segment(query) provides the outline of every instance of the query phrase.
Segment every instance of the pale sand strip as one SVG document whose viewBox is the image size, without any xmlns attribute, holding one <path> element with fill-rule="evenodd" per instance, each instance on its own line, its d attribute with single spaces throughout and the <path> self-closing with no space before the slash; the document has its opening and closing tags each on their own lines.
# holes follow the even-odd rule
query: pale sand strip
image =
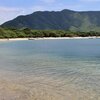
<svg viewBox="0 0 100 100">
<path fill-rule="evenodd" d="M 56 39 L 100 39 L 100 37 L 92 36 L 94 37 L 49 37 L 35 38 L 14 38 L 4 39 L 0 39 L 0 41 L 15 41 L 28 40 L 49 40 L 53 39 L 51 40 Z"/>
<path fill-rule="evenodd" d="M 25 40 L 29 40 L 29 38 L 11 38 L 9 39 L 0 39 L 0 41 L 18 41 Z"/>
<path fill-rule="evenodd" d="M 58 39 L 97 39 L 95 38 L 100 39 L 100 37 L 93 36 L 95 37 L 49 37 L 37 38 L 29 38 L 29 40 L 45 40 Z"/>
</svg>

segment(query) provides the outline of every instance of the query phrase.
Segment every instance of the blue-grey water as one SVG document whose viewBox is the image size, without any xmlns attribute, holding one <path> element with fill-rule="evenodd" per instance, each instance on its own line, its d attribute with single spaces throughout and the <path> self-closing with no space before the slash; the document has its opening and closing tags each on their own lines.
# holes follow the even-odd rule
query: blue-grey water
<svg viewBox="0 0 100 100">
<path fill-rule="evenodd" d="M 100 39 L 79 39 L 73 40 L 44 40 L 22 41 L 18 41 L 0 42 L 0 100 L 100 100 Z"/>
</svg>

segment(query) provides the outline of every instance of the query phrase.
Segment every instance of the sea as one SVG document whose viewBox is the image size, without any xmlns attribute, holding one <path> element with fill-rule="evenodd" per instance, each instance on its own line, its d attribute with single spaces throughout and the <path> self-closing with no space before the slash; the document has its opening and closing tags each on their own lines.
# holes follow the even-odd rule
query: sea
<svg viewBox="0 0 100 100">
<path fill-rule="evenodd" d="M 55 40 L 34 40 L 14 41 L 10 41 L 0 42 L 0 100 L 100 100 L 100 39 L 63 39 L 57 39 Z"/>
</svg>

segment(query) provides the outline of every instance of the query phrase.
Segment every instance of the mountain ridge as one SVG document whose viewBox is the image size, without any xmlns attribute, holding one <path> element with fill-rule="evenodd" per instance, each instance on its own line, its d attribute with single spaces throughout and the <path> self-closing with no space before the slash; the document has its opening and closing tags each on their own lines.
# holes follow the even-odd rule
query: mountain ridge
<svg viewBox="0 0 100 100">
<path fill-rule="evenodd" d="M 63 30 L 80 31 L 95 31 L 100 32 L 100 22 L 99 17 L 100 19 L 100 11 L 75 11 L 73 10 L 65 9 L 61 11 L 38 11 L 28 15 L 21 15 L 12 20 L 8 21 L 1 25 L 1 27 L 16 28 L 25 28 L 25 27 L 33 29 L 42 30 Z"/>
</svg>

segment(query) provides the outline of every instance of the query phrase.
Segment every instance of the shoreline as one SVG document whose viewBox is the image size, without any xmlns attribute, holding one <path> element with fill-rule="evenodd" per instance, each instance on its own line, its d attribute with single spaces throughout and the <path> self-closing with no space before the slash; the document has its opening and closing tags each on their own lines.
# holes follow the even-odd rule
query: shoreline
<svg viewBox="0 0 100 100">
<path fill-rule="evenodd" d="M 42 37 L 34 38 L 14 38 L 4 39 L 0 39 L 0 43 L 2 41 L 15 41 L 28 40 L 51 40 L 64 39 L 100 39 L 100 35 L 99 37 L 94 36 L 92 37 L 44 37 L 40 38 Z"/>
</svg>

